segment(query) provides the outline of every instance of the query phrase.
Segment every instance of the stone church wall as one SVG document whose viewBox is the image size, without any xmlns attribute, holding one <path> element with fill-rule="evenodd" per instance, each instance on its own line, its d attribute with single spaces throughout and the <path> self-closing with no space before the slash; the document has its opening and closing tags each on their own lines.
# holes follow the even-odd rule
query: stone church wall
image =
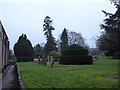
<svg viewBox="0 0 120 90">
<path fill-rule="evenodd" d="M 0 69 L 4 70 L 7 66 L 8 65 L 9 55 L 9 41 L 7 35 L 1 22 L 0 20 Z"/>
</svg>

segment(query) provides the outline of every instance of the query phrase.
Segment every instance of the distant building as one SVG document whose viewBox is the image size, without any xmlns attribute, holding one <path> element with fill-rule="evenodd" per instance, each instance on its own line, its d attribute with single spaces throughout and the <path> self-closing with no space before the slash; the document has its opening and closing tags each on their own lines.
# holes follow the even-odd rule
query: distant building
<svg viewBox="0 0 120 90">
<path fill-rule="evenodd" d="M 7 67 L 9 58 L 9 41 L 7 35 L 1 22 L 0 20 L 0 69 L 2 69 L 2 71 Z"/>
</svg>

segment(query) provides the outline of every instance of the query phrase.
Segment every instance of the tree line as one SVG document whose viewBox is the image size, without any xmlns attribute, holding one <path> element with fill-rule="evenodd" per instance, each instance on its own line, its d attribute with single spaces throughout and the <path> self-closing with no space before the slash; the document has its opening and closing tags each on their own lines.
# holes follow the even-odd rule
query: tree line
<svg viewBox="0 0 120 90">
<path fill-rule="evenodd" d="M 46 37 L 46 41 L 47 41 L 44 46 L 42 46 L 39 44 L 35 45 L 37 46 L 32 47 L 32 45 L 29 39 L 28 40 L 26 34 L 22 34 L 19 38 L 17 42 L 14 46 L 14 53 L 16 57 L 21 59 L 21 57 L 25 57 L 26 59 L 31 57 L 31 58 L 35 57 L 34 58 L 42 55 L 46 55 L 46 56 L 52 51 L 58 52 L 60 53 L 64 50 L 69 46 L 73 44 L 77 44 L 83 47 L 88 49 L 90 47 L 86 44 L 85 43 L 85 38 L 79 33 L 72 31 L 67 30 L 69 29 L 64 28 L 58 40 L 55 40 L 54 35 L 53 37 L 52 31 L 56 29 L 52 26 L 52 24 L 53 20 L 48 16 L 46 16 L 44 20 L 43 29 L 44 34 Z M 105 29 L 104 30 L 98 38 L 96 42 L 96 43 L 97 48 L 101 51 L 104 51 L 106 56 L 112 56 L 114 58 L 120 58 L 120 25 L 120 2 L 116 3 L 114 3 L 117 9 L 118 10 L 114 13 L 116 14 L 107 13 L 106 11 L 102 11 L 105 15 L 109 17 L 104 20 L 104 24 L 102 24 L 100 25 L 101 29 Z"/>
<path fill-rule="evenodd" d="M 72 31 L 68 32 L 68 31 L 65 27 L 63 30 L 58 40 L 55 40 L 54 35 L 53 37 L 52 31 L 56 29 L 52 26 L 52 21 L 50 17 L 48 16 L 46 16 L 44 20 L 43 29 L 44 34 L 46 37 L 46 41 L 47 41 L 45 45 L 43 47 L 39 44 L 38 44 L 33 47 L 32 46 L 32 45 L 29 39 L 28 40 L 26 34 L 22 34 L 19 38 L 17 42 L 14 46 L 14 53 L 16 57 L 21 58 L 19 57 L 23 57 L 27 58 L 29 54 L 30 52 L 30 56 L 29 57 L 33 58 L 32 57 L 38 58 L 38 56 L 42 56 L 43 55 L 47 56 L 51 51 L 55 51 L 60 53 L 61 52 L 70 45 L 75 44 L 76 44 L 80 45 L 84 47 L 89 47 L 85 44 L 85 40 L 82 36 L 81 33 L 74 32 Z M 29 40 L 29 44 L 28 42 Z"/>
</svg>

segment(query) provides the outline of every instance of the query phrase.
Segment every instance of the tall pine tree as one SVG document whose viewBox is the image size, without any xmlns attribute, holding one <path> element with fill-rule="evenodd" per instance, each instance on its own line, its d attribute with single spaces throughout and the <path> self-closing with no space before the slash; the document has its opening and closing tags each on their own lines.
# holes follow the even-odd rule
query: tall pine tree
<svg viewBox="0 0 120 90">
<path fill-rule="evenodd" d="M 120 52 L 120 2 L 116 3 L 115 4 L 115 5 L 117 9 L 117 12 L 116 10 L 115 14 L 108 13 L 105 11 L 103 11 L 106 16 L 107 16 L 109 17 L 104 20 L 104 24 L 101 24 L 101 29 L 104 29 L 105 30 L 103 34 L 101 35 L 97 41 L 97 45 L 99 48 L 101 50 L 109 52 L 109 56 L 113 56 L 116 52 Z"/>
<path fill-rule="evenodd" d="M 52 51 L 56 51 L 57 50 L 56 46 L 55 39 L 52 34 L 52 30 L 56 30 L 55 29 L 52 25 L 52 21 L 54 20 L 50 20 L 52 19 L 48 16 L 46 16 L 44 20 L 43 29 L 44 33 L 45 31 L 44 35 L 46 35 L 47 43 L 46 43 L 44 48 L 44 52 L 47 54 Z"/>
</svg>

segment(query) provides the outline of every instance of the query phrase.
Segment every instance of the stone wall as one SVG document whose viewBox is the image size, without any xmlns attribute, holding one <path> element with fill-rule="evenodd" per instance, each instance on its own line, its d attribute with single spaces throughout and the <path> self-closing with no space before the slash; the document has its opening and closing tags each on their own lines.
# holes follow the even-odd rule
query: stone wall
<svg viewBox="0 0 120 90">
<path fill-rule="evenodd" d="M 9 55 L 9 41 L 7 35 L 1 22 L 0 20 L 0 69 L 4 70 L 7 66 L 8 65 Z"/>
</svg>

